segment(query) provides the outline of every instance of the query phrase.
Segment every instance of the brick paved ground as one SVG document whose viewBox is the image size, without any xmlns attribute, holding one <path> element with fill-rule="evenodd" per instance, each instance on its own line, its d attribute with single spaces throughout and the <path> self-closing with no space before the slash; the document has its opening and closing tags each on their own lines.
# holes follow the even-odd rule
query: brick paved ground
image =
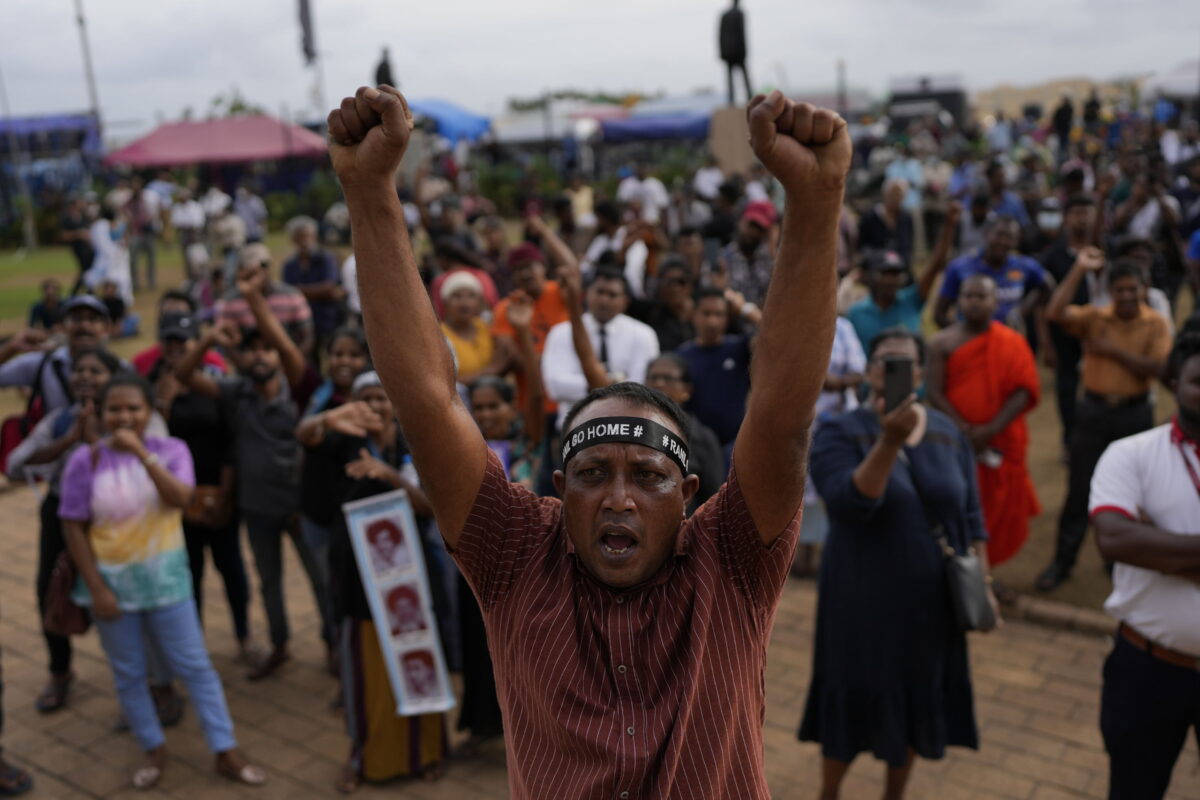
<svg viewBox="0 0 1200 800">
<path fill-rule="evenodd" d="M 111 732 L 118 712 L 107 667 L 93 633 L 78 643 L 76 668 L 79 678 L 70 709 L 46 718 L 33 711 L 32 700 L 43 679 L 44 649 L 36 625 L 32 585 L 36 556 L 35 496 L 24 489 L 0 495 L 0 642 L 3 646 L 7 752 L 15 761 L 33 768 L 39 786 L 31 797 L 71 800 L 78 798 L 300 798 L 337 796 L 330 788 L 346 746 L 338 717 L 328 709 L 335 685 L 324 673 L 311 599 L 295 557 L 288 560 L 288 596 L 295 633 L 295 661 L 267 684 L 248 684 L 234 660 L 234 644 L 220 586 L 210 575 L 206 595 L 210 647 L 225 684 L 242 746 L 270 769 L 271 783 L 261 791 L 243 790 L 215 778 L 193 713 L 168 735 L 173 761 L 158 791 L 144 794 L 128 788 L 128 775 L 140 756 L 132 738 Z M 1097 729 L 1100 666 L 1108 644 L 1100 638 L 1012 622 L 1002 632 L 972 640 L 975 686 L 984 749 L 978 753 L 956 752 L 940 763 L 919 763 L 913 776 L 911 798 L 1028 798 L 1034 800 L 1105 796 L 1106 762 Z M 798 744 L 793 737 L 807 687 L 815 595 L 811 584 L 794 582 L 787 589 L 779 615 L 767 671 L 766 760 L 773 795 L 780 800 L 815 797 L 820 760 L 815 746 Z M 487 800 L 506 797 L 502 746 L 496 745 L 475 762 L 452 764 L 446 777 L 435 784 L 403 783 L 362 789 L 361 798 L 400 796 L 425 800 Z M 1177 769 L 1170 798 L 1200 800 L 1200 769 L 1195 742 L 1190 741 Z M 847 777 L 845 798 L 879 797 L 882 767 L 863 758 Z M 265 629 L 257 603 L 252 612 L 256 632 Z"/>
</svg>

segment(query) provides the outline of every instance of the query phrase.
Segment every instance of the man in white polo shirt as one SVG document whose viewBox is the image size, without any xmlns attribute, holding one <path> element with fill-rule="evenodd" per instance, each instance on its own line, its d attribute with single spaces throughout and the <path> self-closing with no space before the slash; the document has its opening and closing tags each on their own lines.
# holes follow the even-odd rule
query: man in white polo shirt
<svg viewBox="0 0 1200 800">
<path fill-rule="evenodd" d="M 1115 563 L 1112 592 L 1105 609 L 1121 621 L 1115 647 L 1105 663 L 1100 725 L 1110 760 L 1110 800 L 1150 800 L 1165 796 L 1175 762 L 1190 731 L 1200 738 L 1200 331 L 1186 329 L 1178 337 L 1168 362 L 1166 383 L 1175 393 L 1179 413 L 1172 422 L 1112 443 L 1106 450 L 1093 473 L 1089 506 L 1102 556 Z"/>
</svg>

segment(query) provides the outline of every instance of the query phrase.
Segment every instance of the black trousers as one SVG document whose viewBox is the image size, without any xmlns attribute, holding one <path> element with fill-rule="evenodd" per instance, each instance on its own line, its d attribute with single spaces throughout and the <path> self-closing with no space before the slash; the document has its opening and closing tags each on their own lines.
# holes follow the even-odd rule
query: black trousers
<svg viewBox="0 0 1200 800">
<path fill-rule="evenodd" d="M 1050 324 L 1050 338 L 1057 357 L 1057 365 L 1055 371 L 1055 385 L 1057 405 L 1063 432 L 1062 445 L 1069 447 L 1074 427 L 1076 408 L 1079 401 L 1080 373 L 1080 360 L 1082 356 L 1082 345 L 1078 339 L 1066 333 L 1058 325 Z"/>
<path fill-rule="evenodd" d="M 239 536 L 240 520 L 235 513 L 223 529 L 215 529 L 187 522 L 183 526 L 193 584 L 194 597 L 199 617 L 203 620 L 203 579 L 205 567 L 205 548 L 211 552 L 214 565 L 222 578 L 237 640 L 244 640 L 249 636 L 248 620 L 249 586 L 241 550 Z"/>
<path fill-rule="evenodd" d="M 1122 407 L 1111 407 L 1086 395 L 1078 402 L 1074 427 L 1069 445 L 1069 466 L 1068 493 L 1060 516 L 1055 561 L 1063 572 L 1068 572 L 1073 568 L 1088 529 L 1088 503 L 1091 479 L 1096 465 L 1104 451 L 1112 442 L 1147 430 L 1153 426 L 1153 410 L 1148 402 Z"/>
<path fill-rule="evenodd" d="M 36 590 L 39 612 L 44 618 L 47 592 L 54 565 L 60 553 L 65 550 L 65 542 L 58 512 L 60 497 L 56 492 L 48 492 L 40 508 L 40 528 L 38 569 L 36 579 Z M 55 675 L 65 675 L 70 671 L 72 658 L 72 646 L 69 638 L 43 631 L 48 651 L 50 672 Z"/>
<path fill-rule="evenodd" d="M 1157 800 L 1166 794 L 1173 769 L 1190 729 L 1200 743 L 1200 671 L 1170 664 L 1155 658 L 1118 635 L 1115 646 L 1104 665 L 1100 720 L 1101 730 L 1110 762 L 1110 800 Z"/>
</svg>

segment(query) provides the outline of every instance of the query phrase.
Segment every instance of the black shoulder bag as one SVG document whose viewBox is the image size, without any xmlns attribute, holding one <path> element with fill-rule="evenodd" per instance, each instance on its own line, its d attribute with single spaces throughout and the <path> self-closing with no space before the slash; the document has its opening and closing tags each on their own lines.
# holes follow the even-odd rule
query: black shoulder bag
<svg viewBox="0 0 1200 800">
<path fill-rule="evenodd" d="M 928 526 L 943 555 L 943 566 L 956 625 L 960 631 L 989 631 L 996 627 L 997 620 L 989 598 L 989 589 L 980 559 L 973 547 L 968 547 L 967 553 L 960 555 L 949 542 L 945 528 L 929 504 L 906 452 L 902 450 L 899 455 L 908 468 L 913 485 L 924 510 Z"/>
</svg>

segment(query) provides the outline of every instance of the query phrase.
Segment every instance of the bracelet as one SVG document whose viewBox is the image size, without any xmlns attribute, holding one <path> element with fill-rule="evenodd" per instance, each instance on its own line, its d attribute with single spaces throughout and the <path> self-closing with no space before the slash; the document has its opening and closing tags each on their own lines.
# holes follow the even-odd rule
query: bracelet
<svg viewBox="0 0 1200 800">
<path fill-rule="evenodd" d="M 151 453 L 142 459 L 142 464 L 148 468 L 153 465 L 161 464 L 159 457 L 156 453 Z"/>
</svg>

